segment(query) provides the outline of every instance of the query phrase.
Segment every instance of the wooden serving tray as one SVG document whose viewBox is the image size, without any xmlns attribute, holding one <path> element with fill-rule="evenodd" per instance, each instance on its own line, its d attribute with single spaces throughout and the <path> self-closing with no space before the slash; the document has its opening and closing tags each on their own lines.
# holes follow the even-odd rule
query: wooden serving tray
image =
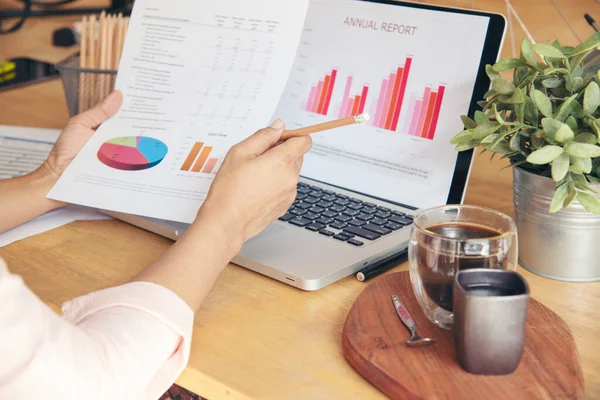
<svg viewBox="0 0 600 400">
<path fill-rule="evenodd" d="M 437 327 L 429 321 L 421 310 L 413 293 L 408 272 L 399 272 L 378 277 L 362 292 L 349 312 L 343 328 L 342 341 L 344 356 L 354 369 L 379 390 L 393 399 L 528 399 L 578 399 L 584 397 L 584 384 L 574 340 L 569 329 L 563 320 L 542 304 L 532 299 L 529 306 L 524 355 L 514 374 L 498 376 L 472 375 L 463 370 L 456 361 L 452 333 Z M 392 294 L 397 295 L 412 315 L 420 335 L 437 339 L 439 343 L 423 348 L 409 348 L 403 343 L 411 336 L 396 314 L 391 299 Z"/>
</svg>

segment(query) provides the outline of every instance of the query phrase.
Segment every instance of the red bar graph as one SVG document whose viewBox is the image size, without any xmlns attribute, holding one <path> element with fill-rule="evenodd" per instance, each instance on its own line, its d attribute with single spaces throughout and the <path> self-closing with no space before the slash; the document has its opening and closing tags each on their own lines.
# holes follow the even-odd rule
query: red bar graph
<svg viewBox="0 0 600 400">
<path fill-rule="evenodd" d="M 364 85 L 362 89 L 361 88 L 361 93 L 353 96 L 350 95 L 350 89 L 352 84 L 353 78 L 352 76 L 348 76 L 345 87 L 344 96 L 343 100 L 338 113 L 338 118 L 341 118 L 358 114 L 363 113 L 365 106 L 369 90 L 368 85 Z"/>
<path fill-rule="evenodd" d="M 396 131 L 403 104 L 412 63 L 412 57 L 406 57 L 404 65 L 400 66 L 392 73 L 382 81 L 382 83 L 377 105 L 375 108 L 375 113 L 372 125 L 387 130 Z"/>
<path fill-rule="evenodd" d="M 326 75 L 322 80 L 319 80 L 317 84 L 311 87 L 311 89 L 308 100 L 305 107 L 306 111 L 307 111 L 323 115 L 327 115 L 331 101 L 331 98 L 337 75 L 337 69 L 332 69 L 331 73 Z"/>
<path fill-rule="evenodd" d="M 414 93 L 411 97 L 409 108 L 410 119 L 408 119 L 404 128 L 409 135 L 424 138 L 433 141 L 439 118 L 441 107 L 445 91 L 445 85 L 439 85 L 436 91 L 429 86 L 424 89 L 422 97 L 417 97 Z"/>
</svg>

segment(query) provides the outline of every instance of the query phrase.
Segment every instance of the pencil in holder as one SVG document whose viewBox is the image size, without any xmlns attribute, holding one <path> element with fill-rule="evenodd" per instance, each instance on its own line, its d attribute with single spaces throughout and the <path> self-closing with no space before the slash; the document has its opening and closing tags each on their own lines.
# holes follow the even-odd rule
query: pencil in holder
<svg viewBox="0 0 600 400">
<path fill-rule="evenodd" d="M 81 68 L 79 66 L 79 53 L 74 55 L 58 63 L 56 66 L 60 74 L 64 90 L 69 113 L 71 117 L 76 115 L 96 105 L 113 91 L 117 72 L 116 70 L 108 70 Z"/>
<path fill-rule="evenodd" d="M 110 94 L 114 89 L 117 71 L 120 60 L 129 23 L 129 19 L 121 14 L 111 15 L 103 12 L 98 16 L 83 17 L 79 37 L 80 51 L 57 64 L 62 80 L 70 116 L 78 114 L 94 106 Z"/>
</svg>

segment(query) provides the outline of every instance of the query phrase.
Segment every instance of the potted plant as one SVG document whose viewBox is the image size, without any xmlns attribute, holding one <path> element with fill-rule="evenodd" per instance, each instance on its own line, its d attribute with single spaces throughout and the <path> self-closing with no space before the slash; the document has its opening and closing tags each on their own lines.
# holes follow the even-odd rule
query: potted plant
<svg viewBox="0 0 600 400">
<path fill-rule="evenodd" d="M 600 44 L 600 33 L 596 33 L 576 47 L 562 46 L 557 40 L 552 44 L 533 44 L 526 38 L 522 40 L 520 57 L 502 59 L 492 66 L 486 65 L 486 71 L 492 82 L 491 88 L 479 104 L 483 108 L 476 112 L 473 119 L 461 116 L 465 130 L 457 134 L 451 141 L 459 152 L 482 146 L 482 152 L 490 152 L 510 160 L 513 171 L 515 217 L 519 236 L 519 260 L 522 266 L 538 274 L 557 279 L 575 281 L 600 280 L 600 257 L 596 246 L 600 245 L 600 94 L 600 53 L 596 49 Z M 512 79 L 504 79 L 502 75 L 512 71 Z"/>
</svg>

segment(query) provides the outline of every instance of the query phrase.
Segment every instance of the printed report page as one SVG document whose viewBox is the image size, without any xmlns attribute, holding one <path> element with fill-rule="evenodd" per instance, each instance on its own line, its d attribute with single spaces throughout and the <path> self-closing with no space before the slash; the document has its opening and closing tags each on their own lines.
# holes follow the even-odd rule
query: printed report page
<svg viewBox="0 0 600 400">
<path fill-rule="evenodd" d="M 102 209 L 188 223 L 192 222 L 227 151 L 233 145 L 271 122 L 272 116 L 286 84 L 302 31 L 309 0 L 218 0 L 136 0 L 129 26 L 115 88 L 123 92 L 124 102 L 117 114 L 102 125 L 49 193 L 50 198 Z"/>
<path fill-rule="evenodd" d="M 457 157 L 451 138 L 463 129 L 460 115 L 468 112 L 490 18 L 358 1 L 332 0 L 312 0 L 307 14 L 304 30 L 290 78 L 275 115 L 284 119 L 289 129 L 365 112 L 370 115 L 370 121 L 312 135 L 314 148 L 304 157 L 303 176 L 398 203 L 423 208 L 446 203 Z"/>
</svg>

